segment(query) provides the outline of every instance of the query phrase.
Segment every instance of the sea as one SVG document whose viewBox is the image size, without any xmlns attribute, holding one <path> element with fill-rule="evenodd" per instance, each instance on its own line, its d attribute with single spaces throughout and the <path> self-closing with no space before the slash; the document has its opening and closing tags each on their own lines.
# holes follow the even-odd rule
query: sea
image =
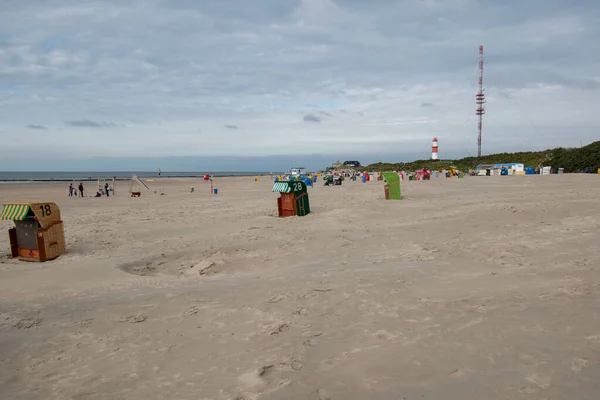
<svg viewBox="0 0 600 400">
<path fill-rule="evenodd" d="M 106 179 L 127 180 L 134 176 L 141 178 L 179 178 L 202 177 L 207 174 L 217 177 L 244 176 L 261 176 L 268 175 L 272 172 L 178 172 L 163 172 L 159 175 L 156 171 L 123 171 L 117 172 L 113 171 L 97 172 L 60 172 L 38 171 L 26 172 L 22 171 L 16 172 L 6 172 L 0 171 L 0 183 L 17 183 L 62 181 L 66 182 L 75 181 L 92 181 L 100 179 Z"/>
</svg>

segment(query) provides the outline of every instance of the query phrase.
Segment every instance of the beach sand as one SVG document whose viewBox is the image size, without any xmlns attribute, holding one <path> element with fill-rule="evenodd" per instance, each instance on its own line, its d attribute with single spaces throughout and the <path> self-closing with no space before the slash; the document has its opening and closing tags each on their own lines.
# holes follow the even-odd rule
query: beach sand
<svg viewBox="0 0 600 400">
<path fill-rule="evenodd" d="M 128 197 L 129 182 L 117 182 L 116 196 L 109 198 L 67 198 L 66 183 L 0 184 L 0 202 L 31 200 L 54 201 L 61 207 L 69 253 L 47 263 L 25 263 L 10 259 L 7 229 L 15 224 L 9 221 L 0 222 L 0 399 L 210 399 L 219 400 L 282 399 L 424 399 L 598 399 L 600 388 L 600 202 L 600 175 L 556 175 L 552 176 L 440 178 L 422 182 L 403 182 L 403 201 L 384 201 L 382 182 L 346 182 L 340 187 L 323 187 L 321 182 L 309 191 L 312 213 L 306 217 L 276 218 L 277 204 L 269 177 L 217 178 L 218 196 L 210 196 L 207 182 L 190 179 L 159 179 L 148 184 L 164 196 L 144 191 L 141 198 Z"/>
</svg>

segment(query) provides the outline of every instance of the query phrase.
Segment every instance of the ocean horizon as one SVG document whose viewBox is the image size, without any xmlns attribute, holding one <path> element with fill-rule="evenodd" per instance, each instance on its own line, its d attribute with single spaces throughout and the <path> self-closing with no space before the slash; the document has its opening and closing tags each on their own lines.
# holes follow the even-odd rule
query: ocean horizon
<svg viewBox="0 0 600 400">
<path fill-rule="evenodd" d="M 62 171 L 0 171 L 0 182 L 5 183 L 33 182 L 70 181 L 88 181 L 102 179 L 111 179 L 124 180 L 129 179 L 133 176 L 137 176 L 140 178 L 182 178 L 203 177 L 206 173 L 216 177 L 245 176 L 260 176 L 269 175 L 272 171 L 266 172 L 254 171 L 226 172 L 220 171 L 171 171 L 158 173 L 157 171 L 80 171 L 76 172 L 72 171 L 68 172 Z M 272 174 L 278 174 L 282 172 L 273 171 Z"/>
</svg>

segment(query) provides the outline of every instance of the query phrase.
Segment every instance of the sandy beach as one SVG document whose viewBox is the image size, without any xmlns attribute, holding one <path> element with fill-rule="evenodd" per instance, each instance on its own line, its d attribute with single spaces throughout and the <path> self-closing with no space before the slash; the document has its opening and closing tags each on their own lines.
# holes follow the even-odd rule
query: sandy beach
<svg viewBox="0 0 600 400">
<path fill-rule="evenodd" d="M 8 230 L 15 223 L 0 220 L 0 399 L 176 399 L 229 400 L 274 399 L 340 400 L 535 399 L 599 399 L 600 385 L 600 241 L 599 175 L 516 176 L 474 178 L 403 182 L 403 201 L 384 201 L 383 182 L 346 182 L 340 187 L 323 187 L 321 181 L 309 191 L 312 213 L 305 217 L 277 218 L 277 196 L 268 177 L 217 178 L 218 196 L 210 195 L 207 182 L 191 179 L 158 179 L 148 185 L 162 195 L 144 191 L 139 199 L 128 197 L 129 182 L 117 182 L 116 195 L 109 198 L 67 198 L 67 183 L 0 184 L 0 202 L 32 200 L 54 201 L 61 208 L 69 253 L 47 263 L 24 263 L 9 258 Z M 90 193 L 96 183 L 83 182 Z"/>
</svg>

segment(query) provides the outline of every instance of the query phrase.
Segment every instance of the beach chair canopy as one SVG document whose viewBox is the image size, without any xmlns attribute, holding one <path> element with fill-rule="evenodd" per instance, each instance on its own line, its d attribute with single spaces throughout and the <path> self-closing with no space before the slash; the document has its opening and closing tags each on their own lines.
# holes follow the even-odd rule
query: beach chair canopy
<svg viewBox="0 0 600 400">
<path fill-rule="evenodd" d="M 291 186 L 289 183 L 291 182 L 275 182 L 273 187 L 272 192 L 283 193 L 290 193 L 292 190 Z"/>
<path fill-rule="evenodd" d="M 30 215 L 30 206 L 26 204 L 5 204 L 1 216 L 0 220 L 11 220 L 16 221 L 14 220 L 20 221 L 24 220 L 26 217 Z"/>
<path fill-rule="evenodd" d="M 297 195 L 307 192 L 307 187 L 306 183 L 300 180 L 291 182 L 287 181 L 279 182 L 275 182 L 273 187 L 272 192 L 285 193 L 289 193 L 293 192 L 296 196 Z"/>
<path fill-rule="evenodd" d="M 0 219 L 5 220 L 21 221 L 29 217 L 34 216 L 42 228 L 45 229 L 57 222 L 61 221 L 60 211 L 57 205 L 53 203 L 47 203 L 38 202 L 34 203 L 10 203 L 4 204 Z"/>
<path fill-rule="evenodd" d="M 397 173 L 393 172 L 383 172 L 382 174 L 387 183 L 390 184 L 399 183 L 400 181 L 399 175 Z"/>
</svg>

